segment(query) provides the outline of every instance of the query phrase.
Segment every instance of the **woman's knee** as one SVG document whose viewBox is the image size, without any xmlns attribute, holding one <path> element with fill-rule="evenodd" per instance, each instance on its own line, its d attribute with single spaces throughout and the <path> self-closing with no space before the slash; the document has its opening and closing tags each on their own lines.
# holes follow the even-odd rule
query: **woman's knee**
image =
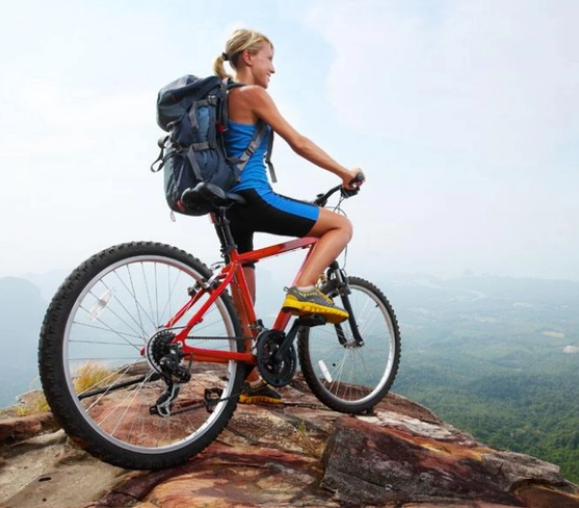
<svg viewBox="0 0 579 508">
<path fill-rule="evenodd" d="M 353 233 L 353 227 L 351 221 L 346 217 L 339 214 L 335 224 L 337 230 L 339 230 L 345 242 L 347 243 L 352 239 Z"/>
<path fill-rule="evenodd" d="M 350 241 L 353 235 L 353 226 L 350 220 L 346 216 L 333 212 L 336 226 L 342 233 L 347 241 L 348 242 Z"/>
<path fill-rule="evenodd" d="M 350 220 L 348 219 L 346 219 L 347 223 L 348 237 L 348 242 L 351 241 L 351 240 L 353 236 L 353 226 Z"/>
<path fill-rule="evenodd" d="M 335 231 L 340 233 L 346 243 L 350 241 L 353 235 L 353 226 L 349 219 L 343 215 L 324 209 L 320 210 L 320 217 L 312 229 L 309 234 L 312 236 L 320 237 L 330 232 Z"/>
</svg>

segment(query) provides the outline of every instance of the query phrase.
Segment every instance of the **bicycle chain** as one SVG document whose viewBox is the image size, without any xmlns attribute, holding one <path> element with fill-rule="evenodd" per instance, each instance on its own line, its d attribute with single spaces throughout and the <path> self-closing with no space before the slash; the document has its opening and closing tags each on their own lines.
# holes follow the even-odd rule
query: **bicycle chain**
<svg viewBox="0 0 579 508">
<path fill-rule="evenodd" d="M 256 339 L 252 336 L 248 337 L 244 337 L 212 336 L 202 336 L 193 335 L 185 337 L 185 340 L 200 340 L 204 341 L 209 340 L 233 340 L 237 342 L 244 342 L 249 340 L 252 341 Z M 183 329 L 185 327 L 180 326 L 176 327 L 165 328 L 157 333 L 165 333 L 169 332 L 172 333 L 177 334 L 178 331 Z"/>
<path fill-rule="evenodd" d="M 211 399 L 208 394 L 213 390 L 221 390 L 219 389 L 206 389 L 203 402 L 184 408 L 173 411 L 169 410 L 170 412 L 164 416 L 178 415 L 204 407 L 205 407 L 208 412 L 212 412 L 212 408 L 218 404 L 229 399 L 238 398 L 241 394 L 241 392 L 231 395 L 228 397 L 216 399 Z M 212 336 L 187 336 L 186 339 L 203 341 L 210 340 L 225 340 L 223 339 L 233 340 L 237 342 L 251 340 L 255 339 L 252 337 L 234 337 Z M 174 331 L 176 330 L 183 329 L 180 327 L 176 327 L 172 328 L 169 328 L 160 332 L 168 337 L 172 335 L 174 338 Z M 189 382 L 190 376 L 189 374 L 189 379 L 179 379 L 180 382 Z M 189 370 L 193 360 L 190 360 Z M 154 407 L 158 407 L 158 403 Z"/>
<path fill-rule="evenodd" d="M 193 340 L 204 340 L 202 341 L 209 340 L 233 340 L 237 342 L 244 342 L 248 340 L 254 340 L 254 337 L 234 337 L 212 336 L 187 336 L 186 339 Z"/>
<path fill-rule="evenodd" d="M 241 395 L 241 391 L 237 394 L 233 394 L 228 397 L 210 400 L 205 396 L 204 401 L 192 406 L 172 411 L 170 415 L 178 415 L 204 407 L 210 412 L 212 411 L 211 407 L 231 399 L 237 398 Z M 330 411 L 330 409 L 325 406 L 311 403 L 289 402 L 283 402 L 283 401 L 275 405 L 281 405 L 287 407 L 302 407 L 319 410 L 325 410 Z M 198 340 L 222 340 L 228 337 L 204 336 L 188 336 L 187 339 Z M 254 340 L 254 337 L 231 337 L 232 340 L 239 341 Z M 210 389 L 206 389 L 206 394 Z M 255 349 L 255 345 L 254 347 L 251 349 Z"/>
</svg>

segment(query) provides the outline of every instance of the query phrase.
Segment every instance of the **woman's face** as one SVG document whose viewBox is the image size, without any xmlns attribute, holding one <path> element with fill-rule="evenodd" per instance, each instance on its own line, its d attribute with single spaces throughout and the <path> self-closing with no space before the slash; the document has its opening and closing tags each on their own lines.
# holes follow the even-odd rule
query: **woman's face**
<svg viewBox="0 0 579 508">
<path fill-rule="evenodd" d="M 254 84 L 267 89 L 271 75 L 275 73 L 275 70 L 273 64 L 273 48 L 269 43 L 263 42 L 259 51 L 251 56 L 251 67 L 254 80 Z"/>
</svg>

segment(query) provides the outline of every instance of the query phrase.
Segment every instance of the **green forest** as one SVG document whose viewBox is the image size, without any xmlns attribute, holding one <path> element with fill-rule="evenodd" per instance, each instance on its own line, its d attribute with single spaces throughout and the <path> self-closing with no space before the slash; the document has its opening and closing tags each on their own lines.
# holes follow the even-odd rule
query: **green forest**
<svg viewBox="0 0 579 508">
<path fill-rule="evenodd" d="M 480 277 L 465 277 L 448 281 L 436 280 L 431 278 L 400 282 L 395 279 L 384 282 L 385 289 L 397 311 L 402 333 L 403 353 L 400 369 L 393 391 L 424 405 L 450 424 L 473 435 L 478 441 L 493 447 L 527 454 L 558 465 L 564 477 L 579 484 L 579 318 L 575 310 L 579 302 L 579 284 L 559 281 L 536 281 Z"/>
<path fill-rule="evenodd" d="M 479 441 L 495 448 L 524 453 L 559 465 L 566 479 L 579 483 L 579 380 L 576 372 L 577 366 L 562 365 L 557 374 L 519 373 L 499 373 L 482 375 L 472 382 L 464 379 L 473 375 L 466 370 L 469 364 L 463 363 L 464 375 L 461 375 L 459 365 L 445 365 L 445 359 L 433 355 L 424 363 L 414 362 L 407 351 L 405 361 L 394 391 L 426 406 L 440 417 L 454 426 L 473 435 Z"/>
</svg>

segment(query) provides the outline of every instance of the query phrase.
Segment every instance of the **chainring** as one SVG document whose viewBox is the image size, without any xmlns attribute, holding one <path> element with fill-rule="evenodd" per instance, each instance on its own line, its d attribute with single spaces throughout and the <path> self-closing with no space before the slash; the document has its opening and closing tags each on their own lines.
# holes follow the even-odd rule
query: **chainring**
<svg viewBox="0 0 579 508">
<path fill-rule="evenodd" d="M 281 358 L 275 358 L 286 337 L 283 332 L 275 330 L 268 330 L 261 333 L 257 339 L 256 352 L 257 365 L 262 378 L 270 385 L 276 387 L 283 387 L 290 383 L 294 376 L 297 364 L 297 359 L 295 349 L 293 343 L 282 356 Z"/>
</svg>

